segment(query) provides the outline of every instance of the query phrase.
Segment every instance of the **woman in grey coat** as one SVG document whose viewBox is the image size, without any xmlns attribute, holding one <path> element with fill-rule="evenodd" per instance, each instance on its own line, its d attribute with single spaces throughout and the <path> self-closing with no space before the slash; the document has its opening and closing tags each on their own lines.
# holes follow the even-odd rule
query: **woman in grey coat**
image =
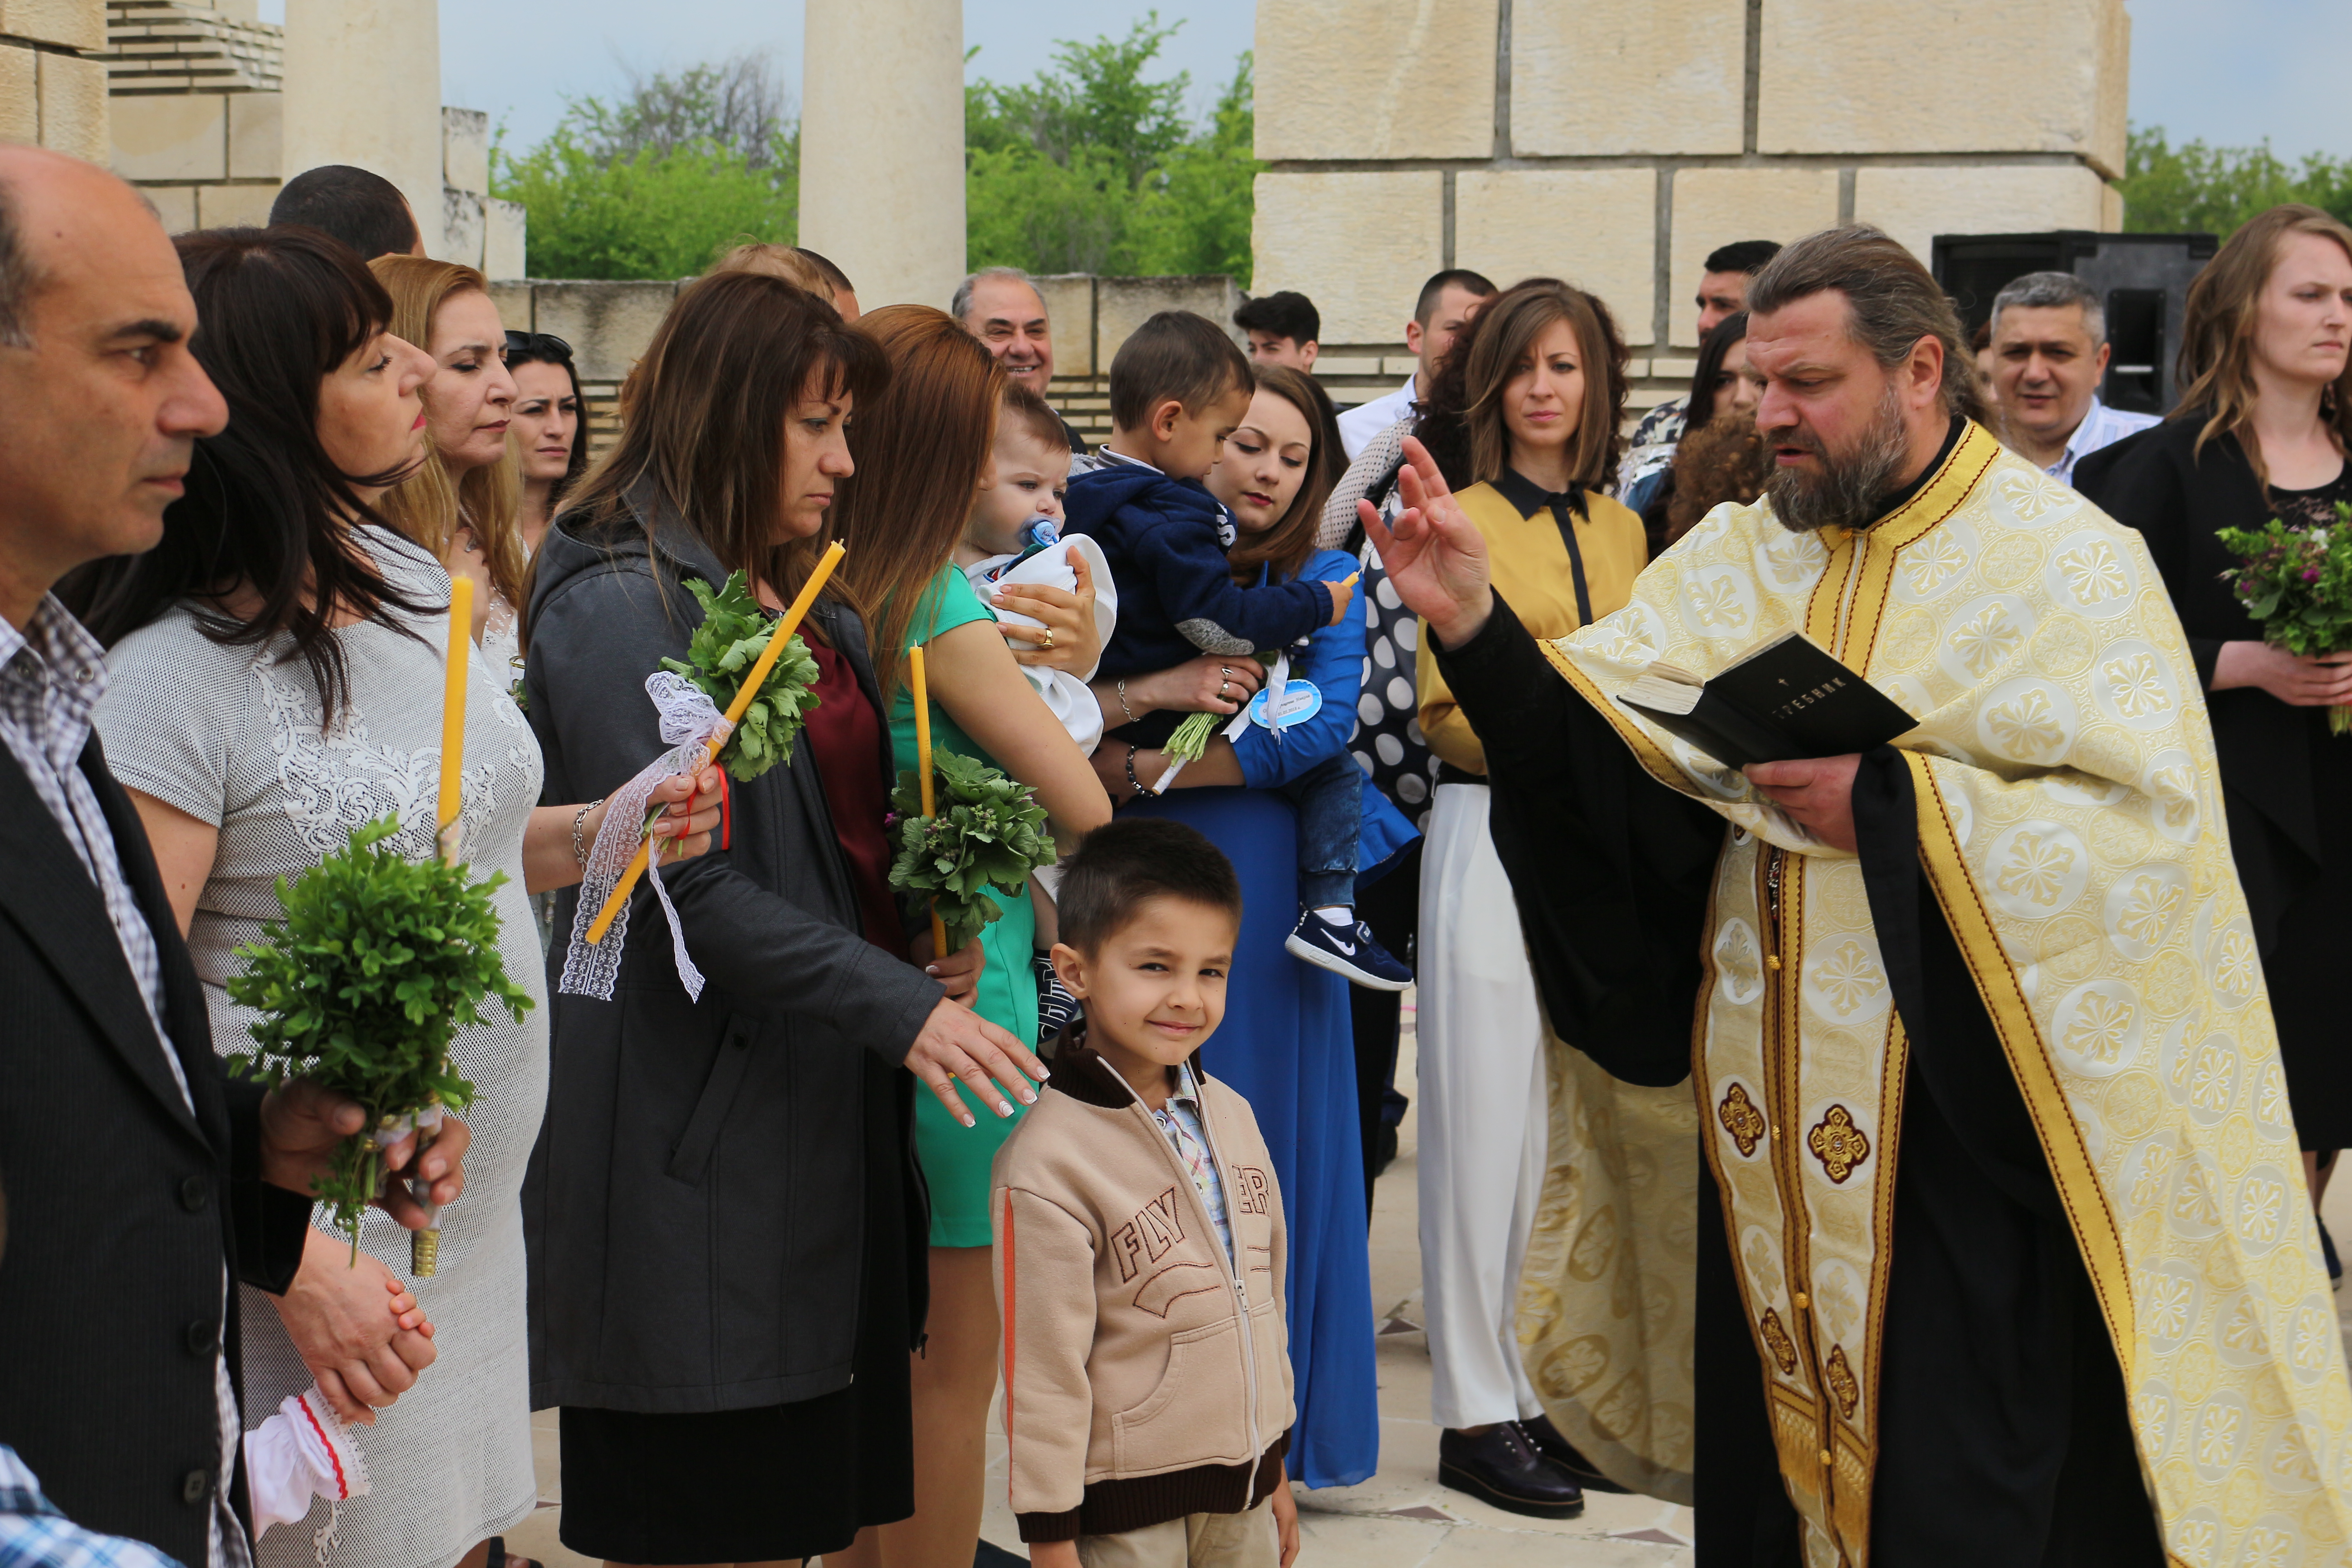
<svg viewBox="0 0 2352 1568">
<path fill-rule="evenodd" d="M 909 962 L 907 919 L 887 888 L 888 743 L 858 610 L 829 590 L 803 626 L 822 679 L 790 763 L 731 788 L 722 846 L 662 877 L 706 988 L 697 1003 L 679 982 L 667 922 L 640 886 L 612 1000 L 556 995 L 549 1110 L 526 1189 L 534 1405 L 562 1407 L 563 1543 L 583 1554 L 631 1564 L 762 1562 L 843 1552 L 859 1529 L 911 1512 L 908 1352 L 920 1339 L 927 1211 L 908 1141 L 917 1078 L 953 1103 L 952 1075 L 992 1107 L 1031 1100 L 1045 1068 L 1013 1037 L 947 995 L 975 979 Z M 555 799 L 609 795 L 664 749 L 643 681 L 667 658 L 683 658 L 701 611 L 680 584 L 745 570 L 772 612 L 793 598 L 816 558 L 835 482 L 851 471 L 843 422 L 887 376 L 879 350 L 824 302 L 776 278 L 722 273 L 683 291 L 635 372 L 625 434 L 547 535 L 536 563 L 528 624 L 527 705 Z M 557 910 L 559 974 L 576 894 Z"/>
</svg>

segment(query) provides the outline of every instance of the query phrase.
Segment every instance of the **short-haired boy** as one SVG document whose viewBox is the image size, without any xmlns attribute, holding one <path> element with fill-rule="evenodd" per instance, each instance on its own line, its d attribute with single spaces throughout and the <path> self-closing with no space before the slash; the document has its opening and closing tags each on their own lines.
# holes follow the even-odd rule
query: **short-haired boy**
<svg viewBox="0 0 2352 1568">
<path fill-rule="evenodd" d="M 1237 534 L 1231 518 L 1202 482 L 1219 459 L 1224 440 L 1246 418 L 1256 381 L 1249 363 L 1217 324 L 1192 311 L 1161 311 L 1138 327 L 1115 354 L 1108 377 L 1113 433 L 1066 494 L 1066 533 L 1091 537 L 1100 545 L 1118 595 L 1120 623 L 1103 653 L 1096 679 L 1113 682 L 1119 705 L 1127 706 L 1126 679 L 1169 669 L 1205 654 L 1245 658 L 1287 647 L 1349 614 L 1353 584 L 1303 578 L 1244 588 L 1235 583 L 1226 552 Z M 1372 989 L 1402 990 L 1412 973 L 1385 951 L 1354 912 L 1362 772 L 1343 753 L 1281 786 L 1315 828 L 1299 834 L 1302 904 L 1286 948 L 1295 956 Z M 1173 711 L 1129 711 L 1115 734 L 1128 748 L 1130 781 L 1134 749 L 1164 742 L 1184 716 Z"/>
<path fill-rule="evenodd" d="M 992 1205 L 1012 1506 L 1036 1568 L 1287 1568 L 1298 1547 L 1284 1464 L 1294 1412 L 1282 1294 L 1286 1237 L 1273 1164 L 1246 1100 L 1201 1069 L 1197 1051 L 1221 1023 L 1242 912 L 1238 881 L 1228 860 L 1198 831 L 1163 818 L 1126 818 L 1094 830 L 1065 866 L 1055 966 L 1087 1013 L 1060 1040 L 1050 1085 L 995 1156 Z"/>
</svg>

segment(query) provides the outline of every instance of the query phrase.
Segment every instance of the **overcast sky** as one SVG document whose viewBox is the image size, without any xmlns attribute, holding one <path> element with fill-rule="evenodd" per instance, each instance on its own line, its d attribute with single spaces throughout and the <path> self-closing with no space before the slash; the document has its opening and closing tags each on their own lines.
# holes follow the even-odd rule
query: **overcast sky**
<svg viewBox="0 0 2352 1568">
<path fill-rule="evenodd" d="M 2352 117 L 2345 108 L 2347 82 L 2352 82 L 2352 3 L 2328 0 L 2127 0 L 2134 21 L 2130 115 L 2137 125 L 2161 124 L 2179 141 L 2195 138 L 2231 146 L 2269 140 L 2283 155 L 2318 150 L 2352 156 Z M 441 0 L 445 102 L 486 110 L 508 127 L 510 144 L 529 145 L 561 117 L 564 94 L 610 93 L 621 81 L 623 57 L 646 69 L 673 68 L 749 47 L 772 47 L 788 80 L 799 80 L 803 0 L 696 0 L 653 5 L 641 0 Z M 966 43 L 981 47 L 969 73 L 1002 80 L 1025 80 L 1045 61 L 1057 39 L 1078 33 L 1121 32 L 1151 6 L 1125 0 L 1097 0 L 1088 6 L 1041 5 L 1031 0 L 966 0 Z M 1163 0 L 1160 16 L 1185 23 L 1163 57 L 1165 72 L 1190 71 L 1196 111 L 1230 74 L 1235 55 L 1251 45 L 1254 0 Z M 1975 61 L 1938 61 L 1922 84 L 1926 97 L 1963 89 L 1968 68 L 2030 72 L 2032 61 L 2000 58 L 1995 37 Z M 265 17 L 282 18 L 283 0 L 261 0 Z"/>
</svg>

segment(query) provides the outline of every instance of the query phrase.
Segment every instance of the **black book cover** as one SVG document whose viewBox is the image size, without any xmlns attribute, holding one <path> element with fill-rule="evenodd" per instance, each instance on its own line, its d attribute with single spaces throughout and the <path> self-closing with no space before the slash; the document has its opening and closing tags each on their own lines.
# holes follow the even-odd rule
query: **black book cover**
<svg viewBox="0 0 2352 1568">
<path fill-rule="evenodd" d="M 1757 763 L 1864 752 L 1915 728 L 1916 719 L 1801 633 L 1792 632 L 1749 652 L 1704 684 L 1663 662 L 1619 700 L 1676 736 L 1735 769 Z"/>
</svg>

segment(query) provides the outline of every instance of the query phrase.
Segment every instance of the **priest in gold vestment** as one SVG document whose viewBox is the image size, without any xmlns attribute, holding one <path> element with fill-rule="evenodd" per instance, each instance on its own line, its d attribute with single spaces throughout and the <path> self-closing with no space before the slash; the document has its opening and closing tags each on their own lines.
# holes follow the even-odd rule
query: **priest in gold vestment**
<svg viewBox="0 0 2352 1568">
<path fill-rule="evenodd" d="M 1487 745 L 1495 832 L 1558 1036 L 1629 1082 L 1691 1084 L 1713 1180 L 1702 1183 L 1696 1476 L 1701 1568 L 2340 1564 L 2352 1558 L 2352 1392 L 2291 1123 L 2262 973 L 2230 850 L 2203 702 L 2177 617 L 2139 540 L 1975 425 L 1973 378 L 1951 308 L 1918 261 L 1874 229 L 1848 227 L 1798 241 L 1751 281 L 1748 359 L 1775 477 L 1757 504 L 1720 508 L 1643 573 L 1626 608 L 1554 643 L 1531 638 L 1488 584 L 1478 537 L 1417 450 L 1393 530 L 1366 518 L 1398 593 L 1426 619 L 1444 674 Z M 1728 769 L 1615 700 L 1658 659 L 1709 676 L 1759 642 L 1798 629 L 1905 708 L 1917 726 L 1870 753 Z"/>
</svg>

